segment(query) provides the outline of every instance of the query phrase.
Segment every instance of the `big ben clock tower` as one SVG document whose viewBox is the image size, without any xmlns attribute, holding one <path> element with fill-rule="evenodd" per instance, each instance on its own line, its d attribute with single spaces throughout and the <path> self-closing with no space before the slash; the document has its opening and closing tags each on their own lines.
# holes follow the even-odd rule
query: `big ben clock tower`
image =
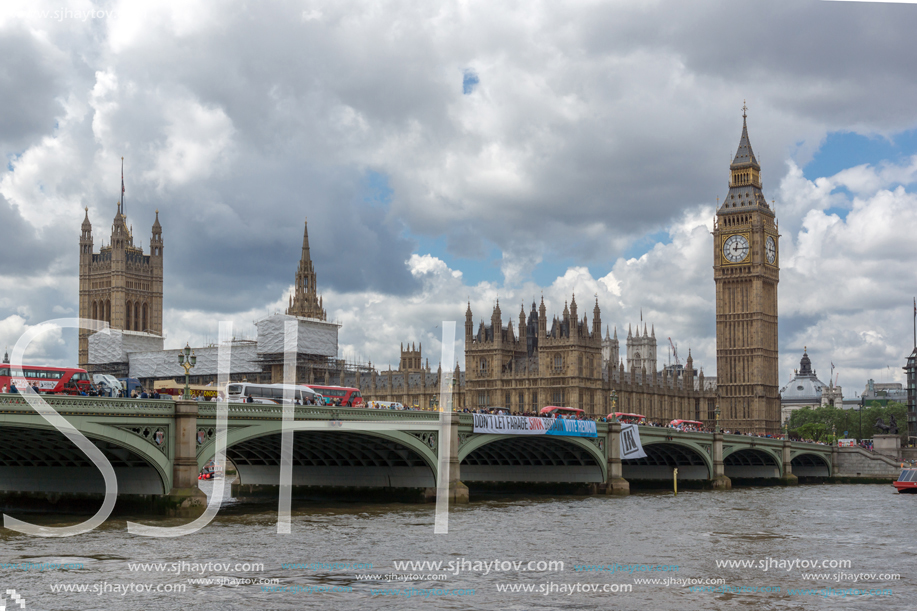
<svg viewBox="0 0 917 611">
<path fill-rule="evenodd" d="M 743 130 L 736 155 L 730 166 L 729 193 L 718 210 L 714 230 L 714 278 L 716 286 L 717 387 L 720 426 L 741 432 L 778 433 L 780 426 L 780 401 L 778 391 L 778 314 L 777 287 L 779 280 L 779 235 L 774 212 L 763 197 L 760 168 L 749 141 L 746 120 L 746 109 L 743 105 Z"/>
</svg>

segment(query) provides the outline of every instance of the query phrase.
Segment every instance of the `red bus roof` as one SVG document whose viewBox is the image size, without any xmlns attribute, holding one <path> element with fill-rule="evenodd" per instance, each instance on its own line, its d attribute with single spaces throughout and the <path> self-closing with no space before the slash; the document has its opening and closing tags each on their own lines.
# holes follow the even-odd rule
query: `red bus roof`
<svg viewBox="0 0 917 611">
<path fill-rule="evenodd" d="M 20 369 L 27 370 L 54 371 L 60 371 L 79 372 L 86 373 L 86 370 L 82 368 L 72 367 L 60 367 L 38 366 L 20 364 L 1 363 L 0 367 L 5 368 L 19 367 Z"/>
<path fill-rule="evenodd" d="M 575 413 L 585 413 L 583 409 L 575 408 L 571 407 L 551 406 L 545 406 L 540 410 L 540 414 L 549 413 L 556 410 L 565 411 Z"/>
<path fill-rule="evenodd" d="M 612 414 L 608 414 L 607 418 L 608 417 L 615 416 L 619 418 L 622 417 L 630 417 L 644 419 L 646 418 L 646 416 L 633 413 L 629 413 L 615 412 Z"/>
<path fill-rule="evenodd" d="M 677 419 L 679 420 L 673 420 L 669 423 L 670 425 L 687 424 L 691 424 L 695 425 L 704 426 L 704 423 L 699 421 L 687 420 Z"/>
</svg>

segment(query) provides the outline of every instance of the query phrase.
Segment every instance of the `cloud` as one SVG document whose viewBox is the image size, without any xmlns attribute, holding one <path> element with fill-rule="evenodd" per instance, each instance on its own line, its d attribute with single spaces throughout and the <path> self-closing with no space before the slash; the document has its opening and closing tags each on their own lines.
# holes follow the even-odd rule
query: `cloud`
<svg viewBox="0 0 917 611">
<path fill-rule="evenodd" d="M 849 351 L 843 365 L 861 376 L 901 349 L 895 308 L 910 281 L 909 210 L 915 163 L 861 165 L 810 182 L 800 170 L 832 131 L 887 136 L 914 127 L 913 35 L 917 15 L 908 7 L 779 1 L 740 4 L 656 2 L 580 4 L 469 2 L 443 6 L 405 2 L 283 2 L 258 7 L 205 2 L 114 3 L 115 18 L 67 22 L 40 18 L 41 4 L 2 16 L 0 46 L 13 61 L 0 80 L 6 111 L 0 129 L 7 166 L 0 174 L 0 234 L 21 258 L 3 277 L 0 319 L 21 315 L 26 322 L 76 307 L 76 248 L 84 207 L 89 207 L 97 247 L 106 237 L 120 191 L 120 157 L 125 157 L 126 210 L 136 241 L 145 243 L 157 208 L 165 237 L 167 333 L 184 337 L 205 337 L 195 326 L 224 315 L 241 322 L 283 301 L 298 262 L 303 218 L 308 217 L 313 256 L 326 302 L 343 324 L 342 347 L 379 362 L 396 359 L 394 341 L 422 340 L 435 351 L 436 324 L 463 315 L 462 301 L 470 297 L 477 324 L 499 297 L 506 317 L 544 292 L 551 312 L 560 312 L 574 290 L 587 314 L 597 293 L 605 321 L 623 326 L 644 316 L 657 323 L 657 337 L 670 335 L 710 369 L 714 368 L 710 228 L 716 196 L 726 191 L 726 169 L 738 140 L 740 103 L 748 99 L 751 140 L 764 168 L 766 195 L 776 200 L 783 238 L 781 300 L 785 372 L 800 341 Z M 465 283 L 469 271 L 449 258 L 486 258 L 495 250 L 502 282 Z M 544 288 L 532 281 L 533 270 L 570 261 Z M 437 258 L 418 248 L 411 235 L 446 245 Z M 379 199 L 367 177 L 381 177 L 390 194 Z M 648 242 L 648 251 L 632 258 L 626 254 Z"/>
</svg>

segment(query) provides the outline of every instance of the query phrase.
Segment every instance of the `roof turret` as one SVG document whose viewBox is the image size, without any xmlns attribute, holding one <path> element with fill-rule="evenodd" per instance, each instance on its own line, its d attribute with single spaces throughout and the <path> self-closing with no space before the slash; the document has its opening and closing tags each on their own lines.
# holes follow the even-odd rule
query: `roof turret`
<svg viewBox="0 0 917 611">
<path fill-rule="evenodd" d="M 747 107 L 743 104 L 743 128 L 736 154 L 731 165 L 736 166 L 746 165 L 760 168 L 751 146 L 747 129 Z"/>
<path fill-rule="evenodd" d="M 800 364 L 800 368 L 798 374 L 800 376 L 813 376 L 815 375 L 811 367 L 811 361 L 807 353 L 807 347 L 804 347 L 804 353 L 801 359 Z"/>
</svg>

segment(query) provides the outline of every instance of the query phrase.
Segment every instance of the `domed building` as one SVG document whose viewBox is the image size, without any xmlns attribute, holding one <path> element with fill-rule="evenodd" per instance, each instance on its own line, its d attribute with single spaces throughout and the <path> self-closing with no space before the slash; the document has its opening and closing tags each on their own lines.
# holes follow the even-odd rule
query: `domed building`
<svg viewBox="0 0 917 611">
<path fill-rule="evenodd" d="M 781 423 L 788 421 L 793 410 L 808 406 L 814 408 L 821 406 L 824 391 L 829 388 L 816 377 L 816 373 L 812 368 L 810 359 L 805 348 L 801 359 L 799 369 L 794 371 L 794 376 L 785 386 L 780 389 L 781 401 Z"/>
</svg>

